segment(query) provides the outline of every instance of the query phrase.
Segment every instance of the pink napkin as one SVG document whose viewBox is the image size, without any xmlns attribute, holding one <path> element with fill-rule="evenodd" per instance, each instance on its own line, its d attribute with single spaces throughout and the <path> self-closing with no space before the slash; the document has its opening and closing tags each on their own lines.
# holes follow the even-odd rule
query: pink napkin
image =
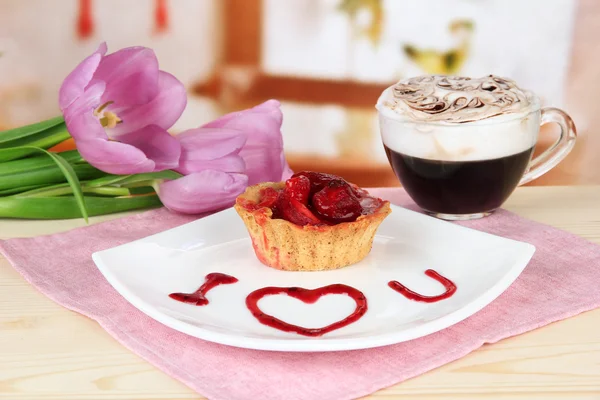
<svg viewBox="0 0 600 400">
<path fill-rule="evenodd" d="M 92 253 L 156 233 L 185 223 L 194 219 L 159 209 L 132 216 L 55 235 L 0 241 L 0 250 L 25 279 L 50 298 L 67 308 L 92 318 L 121 343 L 162 370 L 210 399 L 348 399 L 361 397 L 428 371 L 462 357 L 486 343 L 490 343 L 537 328 L 600 306 L 600 247 L 571 234 L 527 220 L 502 210 L 491 217 L 462 224 L 472 228 L 535 244 L 537 250 L 531 262 L 512 286 L 495 301 L 473 316 L 447 329 L 413 341 L 374 349 L 327 353 L 290 353 L 247 350 L 215 344 L 191 337 L 164 326 L 146 316 L 128 303 L 108 284 L 92 262 Z M 377 189 L 372 192 L 397 204 L 415 209 L 413 204 L 401 189 Z"/>
</svg>

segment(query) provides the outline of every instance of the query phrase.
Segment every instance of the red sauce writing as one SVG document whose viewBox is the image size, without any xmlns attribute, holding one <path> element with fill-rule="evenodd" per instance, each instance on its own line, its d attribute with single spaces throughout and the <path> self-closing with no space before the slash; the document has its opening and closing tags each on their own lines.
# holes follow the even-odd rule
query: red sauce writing
<svg viewBox="0 0 600 400">
<path fill-rule="evenodd" d="M 203 306 L 209 303 L 208 299 L 206 297 L 207 292 L 219 285 L 226 284 L 232 284 L 238 282 L 238 279 L 232 276 L 220 273 L 211 273 L 206 276 L 204 284 L 199 289 L 192 293 L 175 293 L 169 294 L 169 297 L 178 301 L 199 306 Z"/>
<path fill-rule="evenodd" d="M 341 284 L 334 284 L 315 289 L 306 289 L 298 287 L 267 287 L 259 289 L 249 294 L 246 299 L 246 305 L 253 315 L 260 323 L 285 332 L 294 332 L 301 335 L 313 337 L 320 336 L 332 331 L 348 325 L 360 319 L 367 312 L 367 300 L 363 293 L 352 287 Z M 344 294 L 350 297 L 355 301 L 356 305 L 354 312 L 347 317 L 330 325 L 320 328 L 308 328 L 302 327 L 285 322 L 261 311 L 258 305 L 259 300 L 266 296 L 285 294 L 309 304 L 313 304 L 322 296 L 330 294 Z"/>
<path fill-rule="evenodd" d="M 440 295 L 432 296 L 428 296 L 422 295 L 413 291 L 397 281 L 390 281 L 388 284 L 389 287 L 411 300 L 429 303 L 437 302 L 450 297 L 456 292 L 457 288 L 453 282 L 431 269 L 425 270 L 425 275 L 426 275 L 438 281 L 445 287 L 446 291 Z"/>
</svg>

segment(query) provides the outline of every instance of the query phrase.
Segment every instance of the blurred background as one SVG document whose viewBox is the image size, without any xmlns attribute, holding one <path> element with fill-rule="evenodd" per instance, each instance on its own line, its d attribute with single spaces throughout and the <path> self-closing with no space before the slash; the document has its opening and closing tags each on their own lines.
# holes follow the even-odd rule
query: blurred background
<svg viewBox="0 0 600 400">
<path fill-rule="evenodd" d="M 162 69 L 173 74 L 186 84 L 189 92 L 189 105 L 173 131 L 194 127 L 231 111 L 249 107 L 273 97 L 281 101 L 284 114 L 283 132 L 288 160 L 294 170 L 309 169 L 339 174 L 362 186 L 394 186 L 399 185 L 390 169 L 380 141 L 374 105 L 381 91 L 401 78 L 426 73 L 455 74 L 478 76 L 492 73 L 515 79 L 520 85 L 536 92 L 546 106 L 563 107 L 575 120 L 580 137 L 572 154 L 556 168 L 532 185 L 600 184 L 600 158 L 594 155 L 599 148 L 600 107 L 595 96 L 600 90 L 600 0 L 143 0 L 0 0 L 0 128 L 6 129 L 57 115 L 57 91 L 63 79 L 78 62 L 95 50 L 101 41 L 106 41 L 111 52 L 130 45 L 150 46 L 156 51 Z M 538 153 L 554 141 L 557 128 L 546 126 L 541 132 Z"/>
</svg>

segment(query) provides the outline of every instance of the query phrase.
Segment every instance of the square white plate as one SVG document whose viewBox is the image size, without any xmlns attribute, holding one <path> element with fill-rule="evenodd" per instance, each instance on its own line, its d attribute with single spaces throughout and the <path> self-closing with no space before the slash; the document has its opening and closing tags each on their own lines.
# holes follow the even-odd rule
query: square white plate
<svg viewBox="0 0 600 400">
<path fill-rule="evenodd" d="M 202 339 L 232 346 L 265 350 L 290 351 L 332 351 L 358 349 L 388 345 L 421 337 L 446 328 L 472 315 L 487 305 L 508 288 L 523 270 L 535 252 L 533 245 L 503 238 L 462 227 L 393 205 L 392 212 L 379 228 L 370 254 L 358 264 L 337 270 L 320 272 L 285 272 L 266 267 L 257 260 L 244 224 L 233 208 L 149 237 L 93 254 L 93 260 L 109 282 L 126 299 L 145 314 L 171 328 Z M 297 286 L 312 289 L 336 283 L 346 284 L 363 292 L 368 300 L 368 310 L 362 318 L 352 324 L 319 337 L 308 337 L 281 331 L 259 323 L 246 307 L 245 298 L 252 291 L 267 286 Z M 326 326 L 349 315 L 355 308 L 355 301 L 344 295 L 325 295 L 313 304 L 307 304 L 286 295 L 264 297 L 259 304 L 263 311 L 289 323 L 312 328 Z M 443 285 L 423 274 L 426 269 L 433 269 L 454 282 L 458 289 L 452 297 L 431 304 L 410 300 L 388 287 L 388 281 L 395 280 L 424 295 L 443 294 Z M 168 297 L 173 292 L 193 292 L 203 284 L 206 274 L 220 272 L 239 278 L 239 283 L 217 286 L 207 294 L 209 305 L 196 306 L 179 302 Z"/>
</svg>

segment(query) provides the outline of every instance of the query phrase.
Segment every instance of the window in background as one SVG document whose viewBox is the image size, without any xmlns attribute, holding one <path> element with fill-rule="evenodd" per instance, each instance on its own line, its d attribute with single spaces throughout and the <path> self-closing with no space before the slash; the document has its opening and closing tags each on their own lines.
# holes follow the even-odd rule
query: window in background
<svg viewBox="0 0 600 400">
<path fill-rule="evenodd" d="M 263 0 L 263 46 L 262 69 L 268 74 L 320 79 L 335 79 L 384 84 L 390 84 L 404 77 L 427 73 L 478 75 L 491 73 L 511 77 L 538 93 L 548 104 L 563 106 L 563 89 L 568 69 L 571 50 L 576 1 L 554 0 L 435 0 L 423 1 L 365 0 Z"/>
</svg>

